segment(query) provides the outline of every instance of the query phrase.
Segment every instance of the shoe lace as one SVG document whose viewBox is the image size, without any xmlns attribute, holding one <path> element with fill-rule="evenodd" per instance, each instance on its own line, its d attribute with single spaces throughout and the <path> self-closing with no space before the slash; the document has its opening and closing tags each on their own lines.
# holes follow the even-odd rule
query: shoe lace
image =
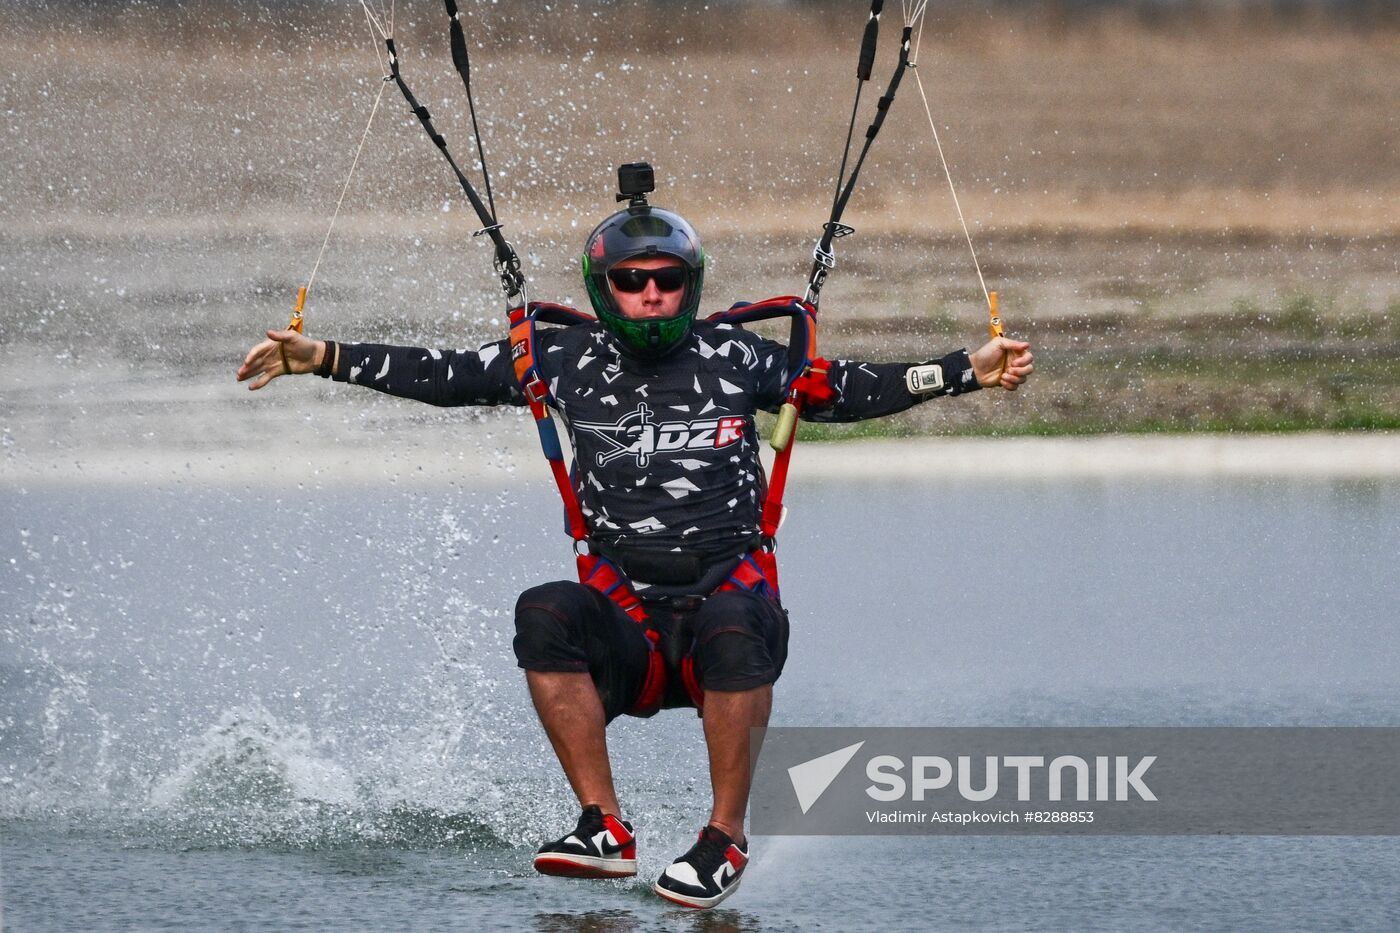
<svg viewBox="0 0 1400 933">
<path fill-rule="evenodd" d="M 580 817 L 575 833 L 586 840 L 604 829 L 604 817 L 600 809 L 595 806 L 584 809 Z"/>
<path fill-rule="evenodd" d="M 701 832 L 698 840 L 684 856 L 684 860 L 704 871 L 711 870 L 716 867 L 723 861 L 730 842 L 722 833 L 707 825 Z"/>
</svg>

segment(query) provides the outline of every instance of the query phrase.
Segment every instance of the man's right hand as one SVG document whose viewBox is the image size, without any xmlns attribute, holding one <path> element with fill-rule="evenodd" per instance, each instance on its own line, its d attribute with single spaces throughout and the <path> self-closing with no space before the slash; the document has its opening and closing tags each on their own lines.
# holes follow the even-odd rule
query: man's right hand
<svg viewBox="0 0 1400 933">
<path fill-rule="evenodd" d="M 321 362 L 326 349 L 326 342 L 309 338 L 293 330 L 270 330 L 266 332 L 267 339 L 259 343 L 251 349 L 237 373 L 237 381 L 254 380 L 249 386 L 250 391 L 260 389 L 273 379 L 283 375 L 312 373 Z"/>
</svg>

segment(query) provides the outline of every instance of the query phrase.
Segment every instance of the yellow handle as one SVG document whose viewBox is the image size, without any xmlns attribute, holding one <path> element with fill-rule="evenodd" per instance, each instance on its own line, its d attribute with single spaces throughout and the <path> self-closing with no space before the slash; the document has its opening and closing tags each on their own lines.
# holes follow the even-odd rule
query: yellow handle
<svg viewBox="0 0 1400 933">
<path fill-rule="evenodd" d="M 797 416 L 797 407 L 790 401 L 784 403 L 781 407 L 771 436 L 770 443 L 773 449 L 780 453 L 788 446 L 792 439 L 796 424 Z"/>
</svg>

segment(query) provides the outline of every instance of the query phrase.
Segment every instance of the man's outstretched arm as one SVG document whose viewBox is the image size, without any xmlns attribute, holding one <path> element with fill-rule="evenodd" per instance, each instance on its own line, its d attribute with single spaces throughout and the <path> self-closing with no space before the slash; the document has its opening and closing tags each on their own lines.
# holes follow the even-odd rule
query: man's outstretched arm
<svg viewBox="0 0 1400 933">
<path fill-rule="evenodd" d="M 801 413 L 804 420 L 823 422 L 851 422 L 896 414 L 930 398 L 961 394 L 998 385 L 1012 392 L 1028 379 L 1033 371 L 1033 357 L 1028 343 L 998 337 L 970 354 L 961 350 L 921 363 L 879 363 L 839 360 L 831 364 L 828 377 L 836 396 L 833 403 L 822 408 L 809 407 Z M 781 369 L 785 362 L 785 352 L 773 343 L 764 358 L 767 370 L 764 381 L 780 391 L 781 382 L 772 377 L 773 368 Z M 770 397 L 764 407 L 775 408 L 776 404 Z"/>
<path fill-rule="evenodd" d="M 316 372 L 342 382 L 350 382 L 390 394 L 441 406 L 519 404 L 525 403 L 512 371 L 507 340 L 489 343 L 477 350 L 437 350 L 376 344 L 343 344 L 317 340 L 289 331 L 267 331 L 267 339 L 251 349 L 237 375 L 239 382 L 251 380 L 250 390 L 260 389 L 279 376 Z"/>
</svg>

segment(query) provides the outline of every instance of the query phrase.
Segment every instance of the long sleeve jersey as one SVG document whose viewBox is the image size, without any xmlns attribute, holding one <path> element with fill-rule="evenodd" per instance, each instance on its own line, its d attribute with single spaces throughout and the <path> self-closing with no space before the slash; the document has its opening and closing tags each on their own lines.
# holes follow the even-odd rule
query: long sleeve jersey
<svg viewBox="0 0 1400 933">
<path fill-rule="evenodd" d="M 758 535 L 761 506 L 766 488 L 755 421 L 756 411 L 776 412 L 785 399 L 787 352 L 785 346 L 732 325 L 698 321 L 686 344 L 659 360 L 642 360 L 622 352 L 611 336 L 597 323 L 536 330 L 536 363 L 549 385 L 552 406 L 564 424 L 574 453 L 573 483 L 592 539 L 604 545 L 693 551 L 713 557 L 738 552 Z M 512 368 L 509 342 L 503 339 L 472 350 L 436 350 L 372 344 L 342 344 L 333 378 L 440 406 L 527 404 Z M 849 422 L 895 414 L 931 396 L 911 394 L 904 377 L 912 364 L 836 361 L 828 371 L 836 401 L 823 409 L 802 411 L 804 421 Z M 941 359 L 949 396 L 978 387 L 965 351 L 958 351 Z"/>
</svg>

